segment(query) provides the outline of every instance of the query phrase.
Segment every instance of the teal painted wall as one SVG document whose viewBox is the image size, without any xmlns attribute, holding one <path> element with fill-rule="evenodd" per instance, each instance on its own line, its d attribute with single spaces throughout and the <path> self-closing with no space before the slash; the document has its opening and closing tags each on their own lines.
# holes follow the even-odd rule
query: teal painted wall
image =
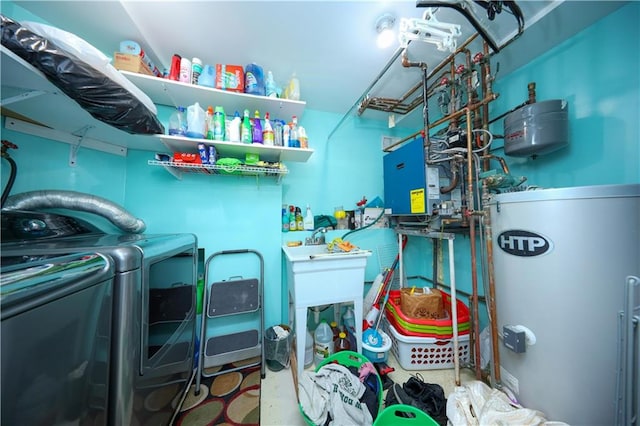
<svg viewBox="0 0 640 426">
<path fill-rule="evenodd" d="M 63 144 L 2 129 L 2 137 L 18 144 L 20 149 L 11 153 L 20 167 L 13 193 L 39 189 L 69 189 L 96 194 L 122 205 L 147 223 L 149 233 L 194 232 L 208 255 L 225 249 L 252 248 L 261 252 L 265 260 L 266 326 L 281 323 L 286 309 L 280 248 L 282 241 L 304 239 L 308 232 L 281 233 L 280 213 L 281 204 L 310 205 L 315 214 L 332 213 L 335 206 L 341 205 L 348 209 L 364 196 L 370 199 L 383 194 L 381 135 L 404 136 L 399 129 L 390 130 L 383 124 L 355 118 L 347 120 L 328 141 L 328 135 L 342 117 L 336 114 L 306 109 L 300 121 L 310 136 L 310 145 L 315 151 L 307 163 L 288 163 L 290 173 L 279 183 L 269 179 L 188 174 L 178 181 L 161 168 L 148 166 L 146 161 L 153 158 L 153 152 L 132 151 L 124 158 L 80 148 L 77 167 L 68 167 L 69 145 Z M 552 154 L 532 159 L 508 158 L 512 173 L 528 176 L 528 184 L 544 186 L 567 186 L 640 182 L 639 128 L 640 52 L 637 23 L 640 16 L 640 4 L 632 2 L 523 67 L 508 75 L 499 75 L 494 87 L 501 97 L 491 105 L 492 114 L 497 115 L 525 101 L 527 82 L 536 81 L 538 100 L 562 98 L 569 102 L 571 146 Z M 375 251 L 368 263 L 366 279 L 372 282 L 381 267 L 378 248 L 395 244 L 393 231 L 372 229 L 352 234 L 351 242 Z M 412 237 L 405 260 L 407 275 L 431 275 L 431 242 Z M 459 289 L 471 292 L 468 236 L 456 236 L 456 280 Z M 243 274 L 242 265 L 217 266 L 215 272 L 225 275 Z M 3 1 L 3 12 L 22 20 L 19 12 L 6 6 Z M 6 162 L 2 162 L 2 185 L 8 180 Z M 491 131 L 502 134 L 502 123 L 497 121 Z M 442 261 L 446 273 L 447 256 L 445 243 Z M 344 231 L 332 231 L 327 238 L 344 235 Z M 494 153 L 503 155 L 496 140 Z M 167 112 L 161 110 L 161 119 L 166 120 Z"/>
</svg>

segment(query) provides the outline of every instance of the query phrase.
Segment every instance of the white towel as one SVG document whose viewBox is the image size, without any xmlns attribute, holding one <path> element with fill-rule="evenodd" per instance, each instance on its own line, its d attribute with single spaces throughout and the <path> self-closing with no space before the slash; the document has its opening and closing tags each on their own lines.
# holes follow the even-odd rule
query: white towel
<svg viewBox="0 0 640 426">
<path fill-rule="evenodd" d="M 327 419 L 327 415 L 331 413 L 332 420 L 329 425 L 348 425 L 371 426 L 373 421 L 367 406 L 359 401 L 366 389 L 364 384 L 347 368 L 338 364 L 331 363 L 324 366 L 316 373 L 304 371 L 299 381 L 299 398 L 303 411 L 315 425 L 323 425 Z"/>
</svg>

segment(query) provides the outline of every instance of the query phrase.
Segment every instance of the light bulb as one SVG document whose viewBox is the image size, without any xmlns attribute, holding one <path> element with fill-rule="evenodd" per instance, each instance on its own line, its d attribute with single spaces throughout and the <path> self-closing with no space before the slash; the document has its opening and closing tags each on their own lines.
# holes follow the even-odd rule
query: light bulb
<svg viewBox="0 0 640 426">
<path fill-rule="evenodd" d="M 390 28 L 385 28 L 378 34 L 377 41 L 377 46 L 380 48 L 386 48 L 390 46 L 393 42 L 395 37 L 394 38 L 394 33 L 392 29 Z"/>
<path fill-rule="evenodd" d="M 389 14 L 385 14 L 378 18 L 376 25 L 376 30 L 378 34 L 377 39 L 377 46 L 380 48 L 384 48 L 388 47 L 392 44 L 395 37 L 393 30 L 393 26 L 395 22 L 395 18 Z"/>
</svg>

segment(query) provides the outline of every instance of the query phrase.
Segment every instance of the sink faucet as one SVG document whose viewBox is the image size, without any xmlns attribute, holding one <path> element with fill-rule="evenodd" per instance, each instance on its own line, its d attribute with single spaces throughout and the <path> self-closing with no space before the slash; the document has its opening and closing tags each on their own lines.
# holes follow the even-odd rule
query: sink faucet
<svg viewBox="0 0 640 426">
<path fill-rule="evenodd" d="M 325 244 L 325 235 L 324 235 L 327 231 L 326 227 L 319 227 L 312 232 L 311 236 L 306 238 L 305 241 L 305 245 L 321 245 Z M 319 233 L 321 233 L 321 235 L 317 237 L 315 236 Z"/>
</svg>

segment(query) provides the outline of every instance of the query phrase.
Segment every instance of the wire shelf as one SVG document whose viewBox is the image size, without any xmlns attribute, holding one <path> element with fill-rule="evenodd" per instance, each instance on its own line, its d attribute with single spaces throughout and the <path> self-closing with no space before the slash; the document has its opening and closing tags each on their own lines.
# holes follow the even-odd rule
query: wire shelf
<svg viewBox="0 0 640 426">
<path fill-rule="evenodd" d="M 148 164 L 152 166 L 162 166 L 173 175 L 180 180 L 183 173 L 195 173 L 211 175 L 246 176 L 263 176 L 280 178 L 284 175 L 288 174 L 288 169 L 283 164 L 273 167 L 240 165 L 231 167 L 213 164 L 199 164 L 179 163 L 168 161 L 148 160 Z"/>
</svg>

